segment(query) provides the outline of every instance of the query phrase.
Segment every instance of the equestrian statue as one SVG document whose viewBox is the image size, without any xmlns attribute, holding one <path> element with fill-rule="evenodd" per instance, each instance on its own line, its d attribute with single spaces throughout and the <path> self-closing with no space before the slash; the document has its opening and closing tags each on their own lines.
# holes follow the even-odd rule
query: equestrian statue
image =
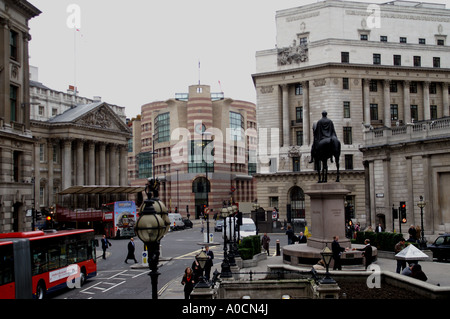
<svg viewBox="0 0 450 319">
<path fill-rule="evenodd" d="M 318 183 L 326 183 L 327 181 L 328 167 L 327 162 L 329 158 L 332 164 L 333 162 L 333 157 L 336 163 L 337 171 L 337 175 L 336 182 L 340 182 L 339 161 L 341 150 L 341 144 L 336 135 L 333 122 L 327 118 L 327 111 L 322 111 L 322 117 L 318 122 L 313 124 L 313 131 L 314 141 L 311 148 L 311 158 L 310 163 L 314 163 L 315 169 L 318 173 Z"/>
</svg>

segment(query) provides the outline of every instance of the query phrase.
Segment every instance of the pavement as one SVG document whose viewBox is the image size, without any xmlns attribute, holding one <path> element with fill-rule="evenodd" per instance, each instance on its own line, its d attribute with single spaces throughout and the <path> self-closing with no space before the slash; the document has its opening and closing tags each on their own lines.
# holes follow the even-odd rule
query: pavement
<svg viewBox="0 0 450 319">
<path fill-rule="evenodd" d="M 437 285 L 450 288 L 450 262 L 420 261 L 423 270 L 428 277 L 427 284 Z M 261 279 L 265 277 L 265 274 L 258 274 L 258 272 L 266 272 L 268 268 L 268 265 L 283 265 L 282 254 L 281 252 L 281 256 L 272 255 L 261 261 L 253 267 L 239 269 L 241 279 L 249 279 L 251 271 L 257 274 L 253 274 L 253 280 Z M 184 297 L 183 286 L 180 284 L 182 276 L 181 276 L 174 279 L 159 289 L 159 299 L 183 299 Z M 395 273 L 396 267 L 396 260 L 391 258 L 378 258 L 374 264 L 378 265 L 382 271 L 389 271 Z M 364 270 L 364 267 L 346 266 L 344 264 L 342 271 L 359 271 Z M 211 273 L 213 273 L 216 267 L 219 272 L 221 261 L 220 254 L 217 254 L 217 261 L 213 267 Z M 293 266 L 302 271 L 307 271 L 311 270 L 311 266 L 303 266 Z M 270 246 L 270 251 L 275 251 L 275 247 Z M 164 272 L 163 268 L 164 261 L 160 270 Z M 330 271 L 331 277 L 334 271 Z"/>
</svg>

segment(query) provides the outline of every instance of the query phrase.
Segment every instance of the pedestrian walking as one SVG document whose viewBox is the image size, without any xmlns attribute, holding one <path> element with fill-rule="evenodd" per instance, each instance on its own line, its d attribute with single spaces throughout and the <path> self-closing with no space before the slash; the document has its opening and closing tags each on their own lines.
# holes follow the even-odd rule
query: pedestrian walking
<svg viewBox="0 0 450 319">
<path fill-rule="evenodd" d="M 268 233 L 264 233 L 264 237 L 263 235 L 261 243 L 264 249 L 267 253 L 268 257 L 270 255 L 269 253 L 269 249 L 270 237 L 266 234 Z"/>
<path fill-rule="evenodd" d="M 210 272 L 213 265 L 214 253 L 210 250 L 208 245 L 205 245 L 205 250 L 207 257 L 208 255 L 208 259 L 206 262 L 204 267 L 205 275 L 206 280 L 209 281 L 210 277 Z"/>
<path fill-rule="evenodd" d="M 103 235 L 102 239 L 101 240 L 103 253 L 102 258 L 105 259 L 106 259 L 106 249 L 111 246 L 111 244 L 106 237 L 106 235 Z"/>
<path fill-rule="evenodd" d="M 295 235 L 291 225 L 289 225 L 288 224 L 286 233 L 288 240 L 288 245 L 294 244 L 294 243 L 297 239 Z"/>
<path fill-rule="evenodd" d="M 191 267 L 193 272 L 194 280 L 196 283 L 200 282 L 200 278 L 203 277 L 203 270 L 200 265 L 196 259 L 194 259 L 194 260 Z"/>
<path fill-rule="evenodd" d="M 184 293 L 185 299 L 190 299 L 190 295 L 193 290 L 194 286 L 196 283 L 196 281 L 194 279 L 194 275 L 192 269 L 189 267 L 188 266 L 185 270 L 185 272 L 182 279 L 181 284 L 184 285 Z"/>
<path fill-rule="evenodd" d="M 403 250 L 406 247 L 404 238 L 401 238 L 399 242 L 395 245 L 394 249 L 395 253 L 396 254 Z M 403 260 L 397 259 L 397 263 L 396 272 L 400 274 L 406 267 L 406 260 Z"/>
<path fill-rule="evenodd" d="M 201 222 L 201 233 L 205 232 L 204 231 L 204 219 L 201 217 L 200 216 Z"/>
<path fill-rule="evenodd" d="M 125 263 L 127 263 L 127 260 L 130 259 L 134 260 L 135 264 L 136 263 L 138 262 L 135 257 L 135 245 L 133 237 L 132 239 L 131 237 L 130 241 L 127 246 L 128 250 L 127 256 L 125 260 Z"/>
<path fill-rule="evenodd" d="M 363 251 L 363 255 L 365 258 L 365 269 L 369 268 L 368 267 L 372 262 L 372 248 L 370 244 L 370 240 L 366 238 L 364 242 L 366 246 L 363 248 L 359 248 L 361 249 L 354 248 L 354 250 Z"/>
</svg>

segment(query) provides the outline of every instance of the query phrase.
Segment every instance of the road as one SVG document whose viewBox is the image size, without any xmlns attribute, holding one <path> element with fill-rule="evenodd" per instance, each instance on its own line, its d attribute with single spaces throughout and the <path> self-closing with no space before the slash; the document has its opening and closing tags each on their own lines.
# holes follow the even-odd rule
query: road
<svg viewBox="0 0 450 319">
<path fill-rule="evenodd" d="M 112 245 L 107 251 L 107 257 L 104 261 L 100 256 L 97 265 L 97 276 L 87 281 L 83 287 L 75 289 L 66 289 L 49 297 L 55 299 L 151 299 L 151 282 L 148 268 L 139 267 L 142 259 L 143 243 L 135 236 L 137 265 L 129 259 L 127 265 L 124 261 L 127 254 L 127 245 L 130 239 L 110 240 Z M 198 226 L 193 226 L 195 228 L 171 232 L 166 235 L 161 242 L 161 265 L 159 269 L 158 289 L 161 294 L 174 280 L 180 282 L 186 267 L 191 266 L 195 256 L 202 248 L 203 236 Z M 223 241 L 219 232 L 214 232 L 214 242 L 220 245 L 210 247 L 215 255 L 213 270 L 217 267 L 219 271 L 223 256 Z M 271 238 L 272 252 L 275 252 L 275 238 Z M 213 231 L 212 224 L 210 230 Z"/>
</svg>

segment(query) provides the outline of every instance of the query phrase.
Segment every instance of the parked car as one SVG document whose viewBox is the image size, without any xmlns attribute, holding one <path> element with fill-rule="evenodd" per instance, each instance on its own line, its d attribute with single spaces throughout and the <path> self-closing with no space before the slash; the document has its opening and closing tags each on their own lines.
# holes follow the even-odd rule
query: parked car
<svg viewBox="0 0 450 319">
<path fill-rule="evenodd" d="M 220 220 L 216 220 L 214 230 L 216 232 L 220 232 L 222 231 L 223 223 L 223 219 L 218 219 Z"/>
<path fill-rule="evenodd" d="M 439 259 L 437 260 L 440 261 L 444 259 L 450 259 L 450 233 L 446 233 L 446 234 L 441 235 L 437 238 L 436 239 L 433 244 L 429 245 L 428 247 L 433 253 L 433 258 Z"/>
<path fill-rule="evenodd" d="M 185 225 L 180 214 L 178 213 L 170 213 L 168 214 L 170 221 L 170 228 L 171 230 L 175 230 L 184 229 L 185 227 Z"/>
<path fill-rule="evenodd" d="M 193 224 L 191 220 L 185 217 L 183 217 L 182 220 L 185 226 L 185 228 L 192 228 L 193 226 Z"/>
</svg>

